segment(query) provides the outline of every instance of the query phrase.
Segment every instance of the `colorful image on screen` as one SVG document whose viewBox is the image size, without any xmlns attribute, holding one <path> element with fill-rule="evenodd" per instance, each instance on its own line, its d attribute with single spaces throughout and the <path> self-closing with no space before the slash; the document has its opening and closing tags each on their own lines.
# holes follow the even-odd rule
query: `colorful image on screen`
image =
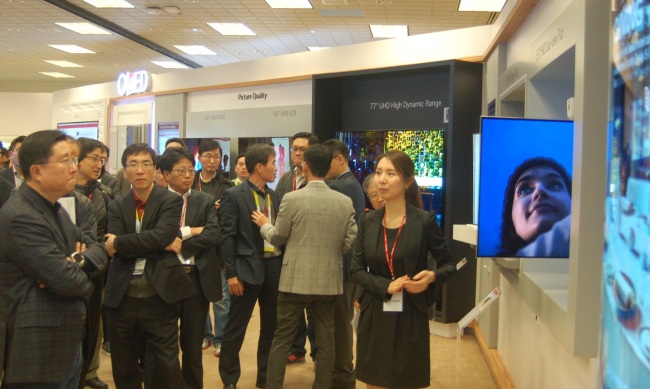
<svg viewBox="0 0 650 389">
<path fill-rule="evenodd" d="M 75 139 L 82 138 L 80 137 L 88 138 L 96 140 L 98 139 L 98 132 L 99 130 L 97 121 L 90 122 L 83 122 L 65 123 L 61 123 L 57 124 L 57 129 L 61 131 Z"/>
<path fill-rule="evenodd" d="M 571 206 L 571 182 L 573 158 L 573 122 L 567 121 L 512 118 L 482 117 L 481 122 L 481 143 L 477 255 L 481 257 L 507 257 L 568 258 Z"/>
<path fill-rule="evenodd" d="M 238 139 L 238 149 L 240 154 L 245 153 L 247 148 L 252 144 L 263 143 L 268 144 L 273 146 L 276 154 L 276 163 L 277 171 L 276 180 L 273 182 L 268 184 L 271 189 L 275 189 L 278 182 L 282 175 L 290 169 L 290 138 L 286 137 L 242 137 Z"/>
<path fill-rule="evenodd" d="M 230 159 L 231 161 L 230 152 L 230 138 L 223 137 L 225 138 L 183 138 L 189 150 L 191 151 L 195 158 L 196 163 L 195 170 L 201 170 L 201 163 L 199 157 L 199 153 L 201 141 L 205 139 L 212 139 L 218 141 L 222 150 L 222 156 L 220 165 L 220 169 L 226 178 L 230 178 L 230 170 L 231 166 Z"/>
</svg>

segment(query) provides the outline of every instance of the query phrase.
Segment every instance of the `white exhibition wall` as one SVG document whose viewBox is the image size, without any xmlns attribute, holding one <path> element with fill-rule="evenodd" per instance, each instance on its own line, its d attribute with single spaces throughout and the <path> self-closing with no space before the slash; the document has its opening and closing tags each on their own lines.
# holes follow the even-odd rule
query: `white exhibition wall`
<svg viewBox="0 0 650 389">
<path fill-rule="evenodd" d="M 37 131 L 52 128 L 53 108 L 53 95 L 49 93 L 3 93 L 0 93 L 0 116 L 2 119 L 2 125 L 0 125 L 0 139 L 4 141 L 8 138 L 12 139 L 16 136 L 21 135 L 25 135 Z"/>
</svg>

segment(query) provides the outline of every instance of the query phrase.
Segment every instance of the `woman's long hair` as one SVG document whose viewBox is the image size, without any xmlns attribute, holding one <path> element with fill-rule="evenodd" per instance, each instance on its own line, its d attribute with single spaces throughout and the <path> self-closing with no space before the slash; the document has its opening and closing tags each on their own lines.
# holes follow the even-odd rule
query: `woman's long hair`
<svg viewBox="0 0 650 389">
<path fill-rule="evenodd" d="M 377 162 L 384 158 L 386 158 L 391 161 L 400 177 L 406 182 L 412 180 L 411 184 L 406 188 L 405 197 L 406 203 L 414 206 L 419 209 L 423 209 L 423 206 L 420 192 L 414 177 L 415 167 L 413 162 L 408 155 L 401 151 L 397 150 L 390 150 L 378 158 Z"/>
<path fill-rule="evenodd" d="M 535 157 L 526 160 L 516 167 L 514 171 L 509 178 L 505 192 L 501 217 L 502 221 L 501 226 L 500 248 L 497 256 L 509 256 L 513 255 L 520 249 L 527 245 L 529 242 L 523 240 L 516 232 L 512 216 L 512 211 L 514 203 L 514 193 L 516 184 L 519 178 L 525 171 L 534 167 L 543 166 L 549 167 L 557 171 L 563 179 L 565 185 L 571 197 L 572 185 L 571 177 L 563 166 L 556 161 L 552 159 L 544 157 Z"/>
</svg>

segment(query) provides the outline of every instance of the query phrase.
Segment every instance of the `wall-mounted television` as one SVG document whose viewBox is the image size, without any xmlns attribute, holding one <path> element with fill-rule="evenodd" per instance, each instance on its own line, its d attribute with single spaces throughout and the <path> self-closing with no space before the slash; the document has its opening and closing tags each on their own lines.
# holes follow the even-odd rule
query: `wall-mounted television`
<svg viewBox="0 0 650 389">
<path fill-rule="evenodd" d="M 477 253 L 478 257 L 568 258 L 570 242 L 569 236 L 571 217 L 571 183 L 573 160 L 573 121 L 514 118 L 482 117 L 481 122 L 481 144 L 479 168 L 480 172 L 478 207 L 478 236 Z"/>
<path fill-rule="evenodd" d="M 444 224 L 444 163 L 445 153 L 444 130 L 440 129 L 429 129 L 425 130 L 403 130 L 348 132 L 337 132 L 335 137 L 347 144 L 350 149 L 350 169 L 361 184 L 368 175 L 375 170 L 377 158 L 389 150 L 401 150 L 411 157 L 415 165 L 415 178 L 421 191 L 424 209 L 430 211 L 435 211 L 440 225 Z M 369 199 L 366 204 L 370 206 Z"/>
<path fill-rule="evenodd" d="M 238 149 L 240 154 L 245 153 L 248 147 L 253 144 L 263 143 L 268 144 L 274 147 L 276 155 L 276 161 L 277 173 L 276 180 L 273 182 L 268 184 L 270 188 L 275 189 L 279 180 L 283 174 L 289 170 L 291 165 L 290 152 L 290 137 L 240 137 L 238 140 Z"/>
<path fill-rule="evenodd" d="M 196 164 L 195 168 L 197 171 L 201 169 L 201 163 L 199 157 L 199 153 L 200 145 L 203 140 L 210 139 L 218 141 L 220 145 L 222 150 L 222 154 L 221 165 L 220 169 L 227 178 L 231 177 L 230 176 L 231 161 L 230 150 L 231 150 L 229 137 L 225 137 L 221 138 L 183 138 L 188 148 L 195 158 Z"/>
<path fill-rule="evenodd" d="M 97 121 L 88 121 L 86 122 L 82 122 L 60 123 L 57 124 L 57 130 L 61 131 L 75 139 L 82 137 L 97 140 L 99 131 L 98 124 L 100 123 Z"/>
</svg>

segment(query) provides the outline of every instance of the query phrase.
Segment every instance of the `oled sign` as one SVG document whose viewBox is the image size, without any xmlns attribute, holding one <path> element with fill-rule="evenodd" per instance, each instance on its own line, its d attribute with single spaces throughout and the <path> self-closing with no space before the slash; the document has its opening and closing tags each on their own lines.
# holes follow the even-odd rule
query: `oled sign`
<svg viewBox="0 0 650 389">
<path fill-rule="evenodd" d="M 143 70 L 132 72 L 124 72 L 119 74 L 117 80 L 117 92 L 119 96 L 128 96 L 133 94 L 142 93 L 150 90 L 151 86 L 150 78 L 148 72 Z"/>
</svg>

